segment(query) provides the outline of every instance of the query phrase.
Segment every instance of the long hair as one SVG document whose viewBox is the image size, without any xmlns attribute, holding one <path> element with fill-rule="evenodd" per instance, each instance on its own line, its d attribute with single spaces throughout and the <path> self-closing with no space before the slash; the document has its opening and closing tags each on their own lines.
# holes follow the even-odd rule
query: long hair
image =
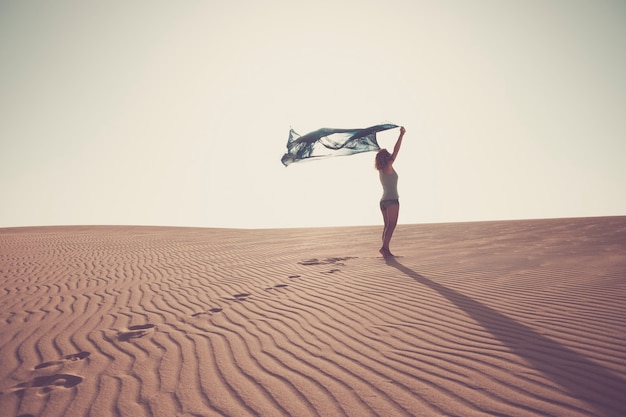
<svg viewBox="0 0 626 417">
<path fill-rule="evenodd" d="M 388 149 L 380 149 L 376 155 L 375 162 L 375 168 L 380 171 L 381 170 L 385 168 L 392 160 L 391 157 L 393 156 L 386 150 Z"/>
</svg>

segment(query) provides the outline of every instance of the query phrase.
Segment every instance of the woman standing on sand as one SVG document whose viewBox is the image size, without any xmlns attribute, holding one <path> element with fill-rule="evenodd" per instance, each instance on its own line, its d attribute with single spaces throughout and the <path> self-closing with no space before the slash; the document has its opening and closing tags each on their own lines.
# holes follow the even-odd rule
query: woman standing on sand
<svg viewBox="0 0 626 417">
<path fill-rule="evenodd" d="M 386 149 L 382 149 L 377 153 L 375 161 L 375 166 L 379 173 L 380 181 L 383 188 L 383 194 L 380 201 L 380 207 L 384 221 L 384 226 L 382 236 L 382 246 L 379 252 L 386 258 L 395 256 L 391 252 L 389 248 L 390 241 L 397 223 L 399 212 L 399 197 L 397 189 L 398 175 L 393 168 L 393 163 L 397 156 L 406 130 L 402 125 L 400 128 L 400 134 L 394 147 L 392 155 Z"/>
</svg>

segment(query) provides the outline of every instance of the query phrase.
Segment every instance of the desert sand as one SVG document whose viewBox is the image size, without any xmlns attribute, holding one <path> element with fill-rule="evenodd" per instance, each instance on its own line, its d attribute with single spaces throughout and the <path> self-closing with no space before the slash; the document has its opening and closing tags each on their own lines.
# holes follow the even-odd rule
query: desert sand
<svg viewBox="0 0 626 417">
<path fill-rule="evenodd" d="M 626 217 L 398 225 L 391 247 L 398 257 L 386 260 L 378 255 L 381 227 L 254 230 L 111 226 L 0 228 L 0 416 L 12 416 L 457 416 L 626 416 Z"/>
</svg>

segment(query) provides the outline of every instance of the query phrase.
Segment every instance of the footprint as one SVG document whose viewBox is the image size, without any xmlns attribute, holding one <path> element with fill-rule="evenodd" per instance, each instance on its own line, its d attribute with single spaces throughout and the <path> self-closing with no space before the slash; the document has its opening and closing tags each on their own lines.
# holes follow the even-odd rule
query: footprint
<svg viewBox="0 0 626 417">
<path fill-rule="evenodd" d="M 118 336 L 118 340 L 121 341 L 125 341 L 123 342 L 129 341 L 134 338 L 139 338 L 145 335 L 147 333 L 144 331 L 133 331 L 129 332 L 124 332 L 119 334 Z"/>
<path fill-rule="evenodd" d="M 270 291 L 274 289 L 287 287 L 289 285 L 285 284 L 278 284 L 272 287 L 265 288 L 266 291 Z"/>
<path fill-rule="evenodd" d="M 147 324 L 143 325 L 137 325 L 131 326 L 130 325 L 129 330 L 144 330 L 151 329 L 155 327 L 155 325 L 151 324 Z"/>
<path fill-rule="evenodd" d="M 333 264 L 341 266 L 346 266 L 342 261 L 353 259 L 356 257 L 330 257 L 332 258 L 327 258 L 323 260 L 320 260 L 316 258 L 299 262 L 298 263 L 302 265 L 320 265 Z"/>
<path fill-rule="evenodd" d="M 291 279 L 299 278 L 302 276 L 298 275 L 291 275 L 287 277 Z"/>
<path fill-rule="evenodd" d="M 44 393 L 48 393 L 53 389 L 57 387 L 62 388 L 70 388 L 75 386 L 82 382 L 83 378 L 79 376 L 68 374 L 56 374 L 54 375 L 37 377 L 30 381 L 21 383 L 13 387 L 12 391 L 18 394 L 22 393 L 24 390 L 32 388 L 42 388 Z"/>
<path fill-rule="evenodd" d="M 81 360 L 86 358 L 90 356 L 90 352 L 83 351 L 78 353 L 64 356 L 58 360 L 44 362 L 34 367 L 34 369 L 40 369 L 52 366 L 65 364 L 65 362 Z"/>
<path fill-rule="evenodd" d="M 196 317 L 205 314 L 213 313 L 217 313 L 222 311 L 222 308 L 216 307 L 217 308 L 212 308 L 206 312 L 200 312 L 192 314 L 192 317 Z"/>
<path fill-rule="evenodd" d="M 316 258 L 312 258 L 314 259 L 306 260 L 299 262 L 298 263 L 302 265 L 320 265 L 324 263 Z"/>
<path fill-rule="evenodd" d="M 340 269 L 332 269 L 328 271 L 323 271 L 322 273 L 328 274 L 332 274 L 336 272 L 340 272 Z"/>
<path fill-rule="evenodd" d="M 234 294 L 233 297 L 234 297 L 233 300 L 238 301 L 243 301 L 247 299 L 251 294 L 247 293 L 242 293 L 238 294 Z"/>
<path fill-rule="evenodd" d="M 130 326 L 127 332 L 121 332 L 118 336 L 118 340 L 123 341 L 129 341 L 130 339 L 143 337 L 145 335 L 152 329 L 155 327 L 153 324 L 146 324 L 144 325 L 138 325 Z"/>
<path fill-rule="evenodd" d="M 348 260 L 355 259 L 357 258 L 355 257 L 337 257 L 335 258 L 327 258 L 326 261 L 330 263 L 335 263 Z"/>
</svg>

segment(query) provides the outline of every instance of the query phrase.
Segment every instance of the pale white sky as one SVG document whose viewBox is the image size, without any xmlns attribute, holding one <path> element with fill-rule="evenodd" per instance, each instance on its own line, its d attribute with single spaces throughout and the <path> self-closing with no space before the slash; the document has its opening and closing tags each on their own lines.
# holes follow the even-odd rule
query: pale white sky
<svg viewBox="0 0 626 417">
<path fill-rule="evenodd" d="M 419 1 L 414 0 L 216 1 L 0 1 L 0 227 L 39 225 L 108 224 L 219 227 L 277 227 L 381 224 L 378 202 L 381 191 L 371 153 L 292 165 L 285 169 L 280 162 L 291 126 L 301 135 L 321 127 L 355 128 L 388 122 L 405 125 L 408 131 L 396 165 L 401 201 L 400 223 L 414 223 L 626 214 L 626 1 L 527 0 Z M 392 148 L 398 129 L 379 135 L 381 145 Z"/>
</svg>

